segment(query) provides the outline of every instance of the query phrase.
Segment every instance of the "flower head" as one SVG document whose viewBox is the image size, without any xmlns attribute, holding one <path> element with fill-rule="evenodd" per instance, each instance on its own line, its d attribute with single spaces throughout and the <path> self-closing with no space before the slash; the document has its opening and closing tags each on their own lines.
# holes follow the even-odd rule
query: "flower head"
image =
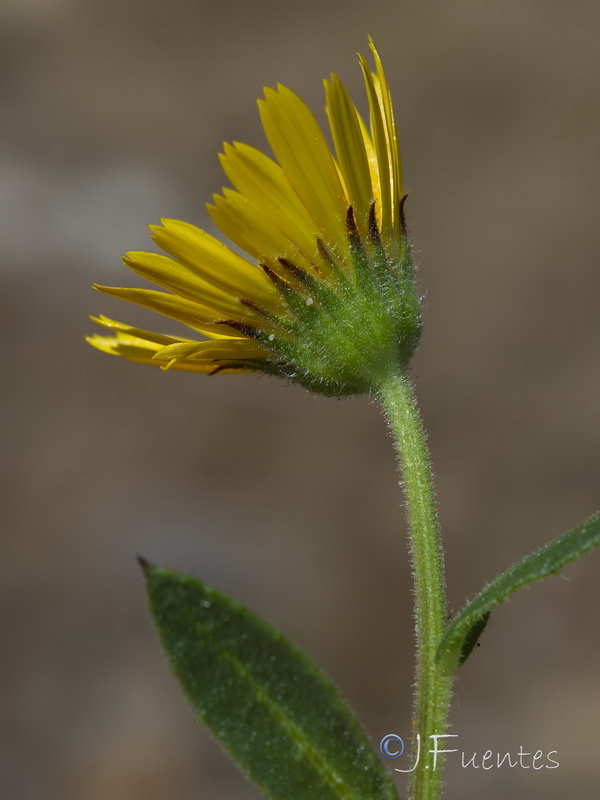
<svg viewBox="0 0 600 800">
<path fill-rule="evenodd" d="M 202 341 L 153 333 L 102 317 L 94 320 L 112 332 L 110 336 L 93 335 L 88 341 L 100 350 L 159 367 L 208 373 L 258 371 L 288 378 L 318 392 L 334 396 L 373 390 L 390 371 L 405 367 L 414 352 L 420 334 L 420 314 L 403 214 L 402 170 L 391 100 L 386 78 L 374 44 L 370 43 L 375 62 L 375 72 L 359 57 L 368 98 L 370 125 L 368 129 L 336 74 L 325 81 L 326 107 L 334 148 L 333 154 L 315 118 L 303 101 L 288 88 L 267 89 L 258 104 L 263 127 L 275 159 L 243 143 L 226 144 L 220 159 L 226 175 L 235 188 L 225 188 L 207 208 L 216 226 L 249 256 L 245 258 L 205 232 L 188 223 L 169 219 L 151 228 L 153 239 L 169 256 L 131 251 L 123 260 L 133 271 L 168 291 L 96 286 L 100 291 L 169 316 L 207 338 Z"/>
</svg>

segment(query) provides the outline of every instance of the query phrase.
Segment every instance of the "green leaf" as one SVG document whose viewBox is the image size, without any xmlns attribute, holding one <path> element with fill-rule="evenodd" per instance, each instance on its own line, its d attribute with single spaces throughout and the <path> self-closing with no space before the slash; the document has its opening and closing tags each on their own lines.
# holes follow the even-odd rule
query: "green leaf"
<svg viewBox="0 0 600 800">
<path fill-rule="evenodd" d="M 171 667 L 197 714 L 263 792 L 275 800 L 390 800 L 397 797 L 393 784 L 356 720 L 333 685 L 296 647 L 241 605 L 191 577 L 174 571 L 155 568 L 142 561 L 146 577 L 150 608 Z"/>
<path fill-rule="evenodd" d="M 487 623 L 491 610 L 520 588 L 532 582 L 557 573 L 568 563 L 578 558 L 600 544 L 600 514 L 597 513 L 572 530 L 552 541 L 539 550 L 526 557 L 506 572 L 501 574 L 467 605 L 449 625 L 439 646 L 436 658 L 449 673 L 466 660 L 476 643 Z"/>
<path fill-rule="evenodd" d="M 459 666 L 465 662 L 477 644 L 479 639 L 486 627 L 490 617 L 491 611 L 487 611 L 479 617 L 477 619 L 465 636 L 461 646 L 460 657 L 458 663 Z"/>
</svg>

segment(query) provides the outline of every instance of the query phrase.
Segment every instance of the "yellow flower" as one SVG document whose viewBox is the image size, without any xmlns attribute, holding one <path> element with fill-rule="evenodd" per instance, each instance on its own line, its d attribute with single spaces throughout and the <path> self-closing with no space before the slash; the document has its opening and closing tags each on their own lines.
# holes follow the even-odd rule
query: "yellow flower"
<svg viewBox="0 0 600 800">
<path fill-rule="evenodd" d="M 275 159 L 242 143 L 226 144 L 220 158 L 225 174 L 236 189 L 226 188 L 207 207 L 214 222 L 227 237 L 249 255 L 245 258 L 190 223 L 170 219 L 151 227 L 152 238 L 169 256 L 140 252 L 129 252 L 123 263 L 167 291 L 95 286 L 101 291 L 166 315 L 206 337 L 203 341 L 152 333 L 100 316 L 94 320 L 112 332 L 110 336 L 94 335 L 87 340 L 98 349 L 135 361 L 168 368 L 208 373 L 256 370 L 288 378 L 324 394 L 342 394 L 371 391 L 385 375 L 408 364 L 420 336 L 420 314 L 403 214 L 402 170 L 392 106 L 386 78 L 374 44 L 369 41 L 376 65 L 374 73 L 359 55 L 369 105 L 370 125 L 368 130 L 337 75 L 324 82 L 327 114 L 334 146 L 334 155 L 308 106 L 288 88 L 265 89 L 265 98 L 258 101 L 262 123 Z"/>
</svg>

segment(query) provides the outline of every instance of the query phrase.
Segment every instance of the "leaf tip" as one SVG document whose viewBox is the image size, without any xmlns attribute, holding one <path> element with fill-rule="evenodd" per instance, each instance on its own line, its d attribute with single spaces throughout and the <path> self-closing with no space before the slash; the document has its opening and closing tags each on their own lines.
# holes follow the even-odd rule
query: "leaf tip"
<svg viewBox="0 0 600 800">
<path fill-rule="evenodd" d="M 149 561 L 143 557 L 137 554 L 136 559 L 143 573 L 146 578 L 149 576 L 149 572 L 153 569 L 153 565 Z"/>
</svg>

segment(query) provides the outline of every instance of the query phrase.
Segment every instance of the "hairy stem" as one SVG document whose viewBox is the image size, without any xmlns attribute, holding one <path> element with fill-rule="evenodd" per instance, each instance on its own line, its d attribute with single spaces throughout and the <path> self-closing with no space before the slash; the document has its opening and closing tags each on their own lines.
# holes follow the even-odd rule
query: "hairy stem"
<svg viewBox="0 0 600 800">
<path fill-rule="evenodd" d="M 410 533 L 410 551 L 413 571 L 417 654 L 414 707 L 413 762 L 416 766 L 411 774 L 410 800 L 439 800 L 442 793 L 442 778 L 443 756 L 437 755 L 435 767 L 433 755 L 428 752 L 436 747 L 433 735 L 444 736 L 447 731 L 452 679 L 435 664 L 435 654 L 445 628 L 446 610 L 444 564 L 430 462 L 425 435 L 410 380 L 405 374 L 391 376 L 381 382 L 378 396 L 385 410 L 389 425 L 394 437 L 404 488 Z M 451 740 L 437 739 L 437 750 L 452 748 Z M 417 735 L 420 734 L 420 758 L 416 763 Z"/>
</svg>

